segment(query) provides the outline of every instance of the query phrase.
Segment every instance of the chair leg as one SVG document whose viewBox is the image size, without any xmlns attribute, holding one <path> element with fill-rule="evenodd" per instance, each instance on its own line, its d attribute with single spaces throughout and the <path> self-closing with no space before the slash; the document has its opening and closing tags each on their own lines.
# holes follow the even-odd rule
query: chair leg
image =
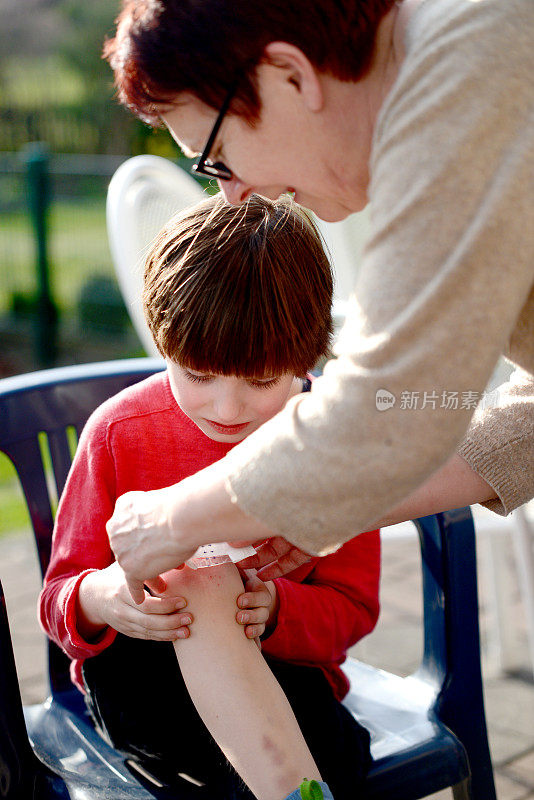
<svg viewBox="0 0 534 800">
<path fill-rule="evenodd" d="M 453 800 L 472 800 L 473 796 L 472 797 L 471 777 L 468 777 L 460 783 L 452 787 Z"/>
<path fill-rule="evenodd" d="M 515 511 L 515 518 L 517 525 L 517 529 L 513 534 L 513 542 L 520 588 L 527 624 L 527 636 L 530 660 L 530 667 L 534 677 L 534 526 L 529 522 L 524 506 Z"/>
</svg>

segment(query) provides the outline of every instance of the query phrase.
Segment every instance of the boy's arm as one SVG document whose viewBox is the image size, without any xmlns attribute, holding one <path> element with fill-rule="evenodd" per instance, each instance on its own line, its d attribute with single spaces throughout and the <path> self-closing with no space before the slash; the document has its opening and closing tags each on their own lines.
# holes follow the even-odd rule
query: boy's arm
<svg viewBox="0 0 534 800">
<path fill-rule="evenodd" d="M 114 500 L 108 487 L 114 485 L 113 469 L 105 444 L 105 428 L 94 419 L 90 419 L 84 430 L 57 510 L 50 563 L 45 576 L 44 585 L 39 598 L 39 618 L 44 631 L 72 658 L 85 658 L 100 652 L 112 642 L 116 634 L 111 628 L 104 628 L 93 640 L 85 639 L 79 630 L 77 601 L 79 588 L 84 578 L 93 572 L 107 567 L 114 561 L 105 530 L 105 523 L 114 506 Z"/>
<path fill-rule="evenodd" d="M 178 636 L 185 636 L 189 633 L 182 625 L 184 618 L 177 609 L 180 598 L 161 599 L 145 595 L 142 605 L 133 604 L 121 569 L 114 561 L 105 527 L 114 506 L 116 478 L 114 461 L 107 445 L 107 429 L 106 414 L 99 409 L 89 420 L 82 434 L 69 476 L 57 511 L 51 559 L 39 600 L 39 616 L 42 627 L 70 658 L 82 659 L 97 655 L 112 643 L 118 631 L 130 636 L 160 640 L 173 640 Z"/>
<path fill-rule="evenodd" d="M 312 570 L 302 583 L 284 577 L 275 580 L 279 602 L 277 623 L 271 635 L 263 641 L 263 650 L 267 654 L 290 661 L 325 664 L 342 660 L 348 648 L 373 629 L 378 617 L 379 606 L 380 540 L 378 530 L 361 534 L 348 542 L 334 554 L 316 560 Z M 306 570 L 306 565 L 300 569 Z"/>
</svg>

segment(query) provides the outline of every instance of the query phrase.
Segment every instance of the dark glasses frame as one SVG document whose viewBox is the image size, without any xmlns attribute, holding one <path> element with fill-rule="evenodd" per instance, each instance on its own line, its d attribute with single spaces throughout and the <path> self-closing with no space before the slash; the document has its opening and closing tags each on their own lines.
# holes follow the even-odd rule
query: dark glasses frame
<svg viewBox="0 0 534 800">
<path fill-rule="evenodd" d="M 231 170 L 222 162 L 213 162 L 209 160 L 209 155 L 224 118 L 234 97 L 238 84 L 234 84 L 230 89 L 221 107 L 203 151 L 196 163 L 191 168 L 192 173 L 210 178 L 227 181 L 232 180 L 233 174 Z"/>
</svg>

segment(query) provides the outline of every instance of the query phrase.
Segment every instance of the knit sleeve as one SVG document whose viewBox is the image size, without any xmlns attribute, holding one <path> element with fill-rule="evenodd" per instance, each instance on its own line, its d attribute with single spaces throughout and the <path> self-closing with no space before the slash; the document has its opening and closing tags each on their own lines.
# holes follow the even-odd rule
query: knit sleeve
<svg viewBox="0 0 534 800">
<path fill-rule="evenodd" d="M 488 406 L 477 411 L 458 452 L 477 473 L 494 488 L 499 498 L 483 503 L 487 508 L 504 516 L 534 497 L 534 378 L 523 370 L 517 369 L 508 381 L 490 394 Z"/>
<path fill-rule="evenodd" d="M 329 362 L 309 394 L 293 398 L 285 409 L 227 455 L 228 489 L 242 509 L 309 553 L 328 554 L 356 532 L 370 529 L 393 506 L 414 491 L 457 450 L 469 426 L 475 406 L 511 336 L 533 285 L 534 227 L 525 223 L 531 212 L 534 177 L 534 113 L 532 91 L 534 49 L 525 28 L 532 22 L 533 5 L 513 0 L 518 14 L 509 12 L 502 3 L 423 3 L 412 36 L 418 46 L 410 53 L 377 121 L 371 161 L 370 232 L 349 314 L 339 343 L 337 360 Z M 515 480 L 515 466 L 499 459 L 509 485 Z M 460 401 L 455 405 L 448 402 L 453 395 Z"/>
<path fill-rule="evenodd" d="M 277 623 L 273 633 L 264 642 L 263 649 L 266 654 L 288 661 L 311 664 L 341 663 L 345 658 L 347 649 L 372 630 L 378 618 L 379 604 L 380 536 L 378 530 L 364 533 L 344 544 L 337 552 L 318 560 L 313 569 L 302 583 L 285 576 L 275 580 L 280 604 Z"/>
<path fill-rule="evenodd" d="M 115 491 L 115 470 L 107 444 L 107 426 L 103 413 L 99 410 L 88 422 L 83 432 L 57 511 L 53 537 L 51 558 L 39 600 L 39 616 L 42 627 L 70 658 L 81 659 L 96 655 L 111 644 L 117 632 L 107 627 L 95 641 L 86 641 L 78 630 L 77 600 L 80 583 L 88 572 L 108 567 L 113 561 L 105 526 L 114 509 Z"/>
</svg>

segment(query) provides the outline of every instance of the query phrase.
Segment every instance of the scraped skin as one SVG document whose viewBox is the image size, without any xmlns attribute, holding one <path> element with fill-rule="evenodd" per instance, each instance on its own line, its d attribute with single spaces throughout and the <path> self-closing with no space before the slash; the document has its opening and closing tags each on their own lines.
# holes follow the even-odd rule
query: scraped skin
<svg viewBox="0 0 534 800">
<path fill-rule="evenodd" d="M 172 594 L 178 591 L 187 598 L 188 606 L 195 619 L 189 638 L 173 643 L 182 674 L 191 697 L 203 721 L 230 763 L 259 800 L 282 800 L 300 784 L 304 777 L 321 781 L 321 776 L 308 748 L 286 697 L 264 659 L 254 640 L 247 639 L 235 618 L 237 597 L 243 592 L 243 583 L 235 565 L 229 563 L 195 571 L 187 567 L 166 573 L 167 591 Z"/>
</svg>

